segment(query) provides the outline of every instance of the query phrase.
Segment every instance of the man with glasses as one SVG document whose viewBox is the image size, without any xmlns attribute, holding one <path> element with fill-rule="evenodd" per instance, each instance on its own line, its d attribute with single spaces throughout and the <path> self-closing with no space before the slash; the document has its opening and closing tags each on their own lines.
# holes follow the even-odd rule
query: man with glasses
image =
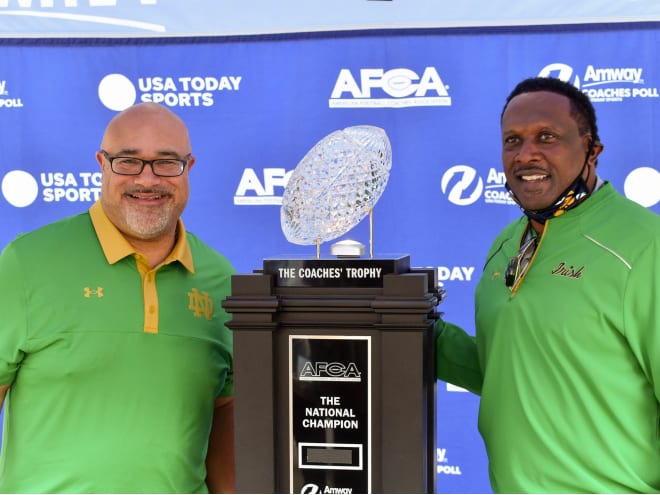
<svg viewBox="0 0 660 495">
<path fill-rule="evenodd" d="M 221 302 L 229 293 L 233 268 L 229 261 L 185 229 L 180 218 L 189 197 L 189 173 L 195 162 L 185 124 L 166 107 L 144 102 L 119 113 L 108 123 L 97 158 L 102 171 L 102 195 L 88 212 L 56 222 L 13 240 L 0 255 L 0 394 L 6 408 L 0 469 L 0 493 L 183 493 L 228 492 L 234 491 L 232 341 Z"/>
<path fill-rule="evenodd" d="M 502 157 L 507 186 L 525 215 L 505 228 L 492 243 L 475 296 L 476 338 L 451 323 L 439 321 L 437 341 L 437 377 L 480 395 L 479 427 L 488 455 L 492 490 L 507 493 L 627 493 L 660 492 L 660 216 L 623 197 L 596 174 L 597 159 L 604 148 L 598 134 L 595 111 L 587 96 L 570 84 L 553 78 L 530 78 L 519 83 L 506 100 L 501 117 Z"/>
</svg>

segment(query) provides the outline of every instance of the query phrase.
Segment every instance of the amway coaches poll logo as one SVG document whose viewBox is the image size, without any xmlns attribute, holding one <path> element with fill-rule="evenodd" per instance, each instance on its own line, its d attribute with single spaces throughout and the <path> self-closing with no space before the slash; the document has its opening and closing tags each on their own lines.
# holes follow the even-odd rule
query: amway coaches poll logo
<svg viewBox="0 0 660 495">
<path fill-rule="evenodd" d="M 7 80 L 0 80 L 0 109 L 7 108 L 14 108 L 23 107 L 23 103 L 21 98 L 11 97 L 11 96 L 8 90 Z"/>
<path fill-rule="evenodd" d="M 426 67 L 421 75 L 409 68 L 394 68 L 386 71 L 381 68 L 363 68 L 355 76 L 350 70 L 345 68 L 341 69 L 333 89 L 329 102 L 329 108 L 394 108 L 424 106 L 451 106 L 451 99 L 446 88 L 435 67 Z"/>
<path fill-rule="evenodd" d="M 506 180 L 503 172 L 498 172 L 495 168 L 490 168 L 484 184 L 484 179 L 478 175 L 477 170 L 470 166 L 461 164 L 450 167 L 443 175 L 441 181 L 441 187 L 442 191 L 450 202 L 459 206 L 467 206 L 473 204 L 483 197 L 485 203 L 511 205 L 515 204 L 509 194 L 505 187 Z"/>
<path fill-rule="evenodd" d="M 138 101 L 160 103 L 170 107 L 210 107 L 214 105 L 216 96 L 220 93 L 238 91 L 242 80 L 242 76 L 227 75 L 189 75 L 179 76 L 155 75 L 139 77 L 135 83 L 126 76 L 118 73 L 113 73 L 105 76 L 98 85 L 98 95 L 101 102 L 110 110 L 121 111 L 129 107 Z"/>
<path fill-rule="evenodd" d="M 660 98 L 658 88 L 646 85 L 643 76 L 643 67 L 598 67 L 588 64 L 581 77 L 572 66 L 561 63 L 553 63 L 543 67 L 539 73 L 540 77 L 554 77 L 571 83 L 588 95 L 592 102 L 620 102 L 630 98 Z"/>
<path fill-rule="evenodd" d="M 486 179 L 478 175 L 477 170 L 470 166 L 461 164 L 450 167 L 443 175 L 441 181 L 441 189 L 449 201 L 458 206 L 470 206 L 482 198 L 485 204 L 515 205 L 505 187 L 506 179 L 504 173 L 493 168 L 489 169 Z M 624 192 L 626 197 L 647 208 L 653 207 L 660 202 L 660 171 L 652 167 L 641 166 L 630 171 L 624 180 Z"/>
</svg>

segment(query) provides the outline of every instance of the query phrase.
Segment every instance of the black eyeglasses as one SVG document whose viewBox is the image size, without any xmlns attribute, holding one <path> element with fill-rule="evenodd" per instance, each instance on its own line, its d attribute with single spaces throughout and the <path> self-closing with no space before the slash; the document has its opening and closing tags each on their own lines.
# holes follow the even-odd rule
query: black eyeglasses
<svg viewBox="0 0 660 495">
<path fill-rule="evenodd" d="M 537 246 L 537 239 L 534 235 L 522 245 L 516 255 L 512 257 L 507 266 L 505 273 L 505 285 L 511 290 L 526 271 Z"/>
<path fill-rule="evenodd" d="M 110 156 L 105 150 L 99 150 L 110 164 L 112 172 L 120 175 L 135 176 L 140 175 L 146 165 L 150 165 L 154 175 L 164 177 L 174 177 L 182 175 L 185 168 L 190 158 L 190 154 L 182 159 L 164 159 L 146 160 L 134 157 L 118 156 Z"/>
</svg>

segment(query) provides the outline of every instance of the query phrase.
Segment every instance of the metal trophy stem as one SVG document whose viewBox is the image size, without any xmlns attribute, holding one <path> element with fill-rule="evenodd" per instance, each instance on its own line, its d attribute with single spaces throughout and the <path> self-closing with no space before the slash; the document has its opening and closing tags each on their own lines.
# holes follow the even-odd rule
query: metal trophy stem
<svg viewBox="0 0 660 495">
<path fill-rule="evenodd" d="M 374 259 L 373 237 L 373 208 L 371 208 L 369 212 L 369 251 L 370 259 Z"/>
</svg>

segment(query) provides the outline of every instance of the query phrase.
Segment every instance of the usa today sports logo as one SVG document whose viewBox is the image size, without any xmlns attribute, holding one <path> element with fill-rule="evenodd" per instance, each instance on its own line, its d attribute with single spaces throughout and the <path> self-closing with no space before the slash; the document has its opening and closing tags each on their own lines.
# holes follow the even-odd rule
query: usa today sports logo
<svg viewBox="0 0 660 495">
<path fill-rule="evenodd" d="M 186 75 L 182 76 L 154 75 L 139 77 L 135 82 L 122 73 L 111 73 L 102 78 L 98 86 L 98 97 L 102 104 L 107 108 L 114 111 L 121 111 L 138 102 L 155 102 L 171 107 L 210 107 L 214 105 L 216 96 L 220 93 L 239 91 L 243 76 L 227 75 Z"/>
<path fill-rule="evenodd" d="M 42 172 L 35 176 L 31 173 L 23 170 L 11 170 L 4 175 L 0 184 L 2 195 L 11 206 L 18 208 L 28 207 L 36 202 L 41 203 L 94 203 L 101 195 L 101 172 Z"/>
</svg>

